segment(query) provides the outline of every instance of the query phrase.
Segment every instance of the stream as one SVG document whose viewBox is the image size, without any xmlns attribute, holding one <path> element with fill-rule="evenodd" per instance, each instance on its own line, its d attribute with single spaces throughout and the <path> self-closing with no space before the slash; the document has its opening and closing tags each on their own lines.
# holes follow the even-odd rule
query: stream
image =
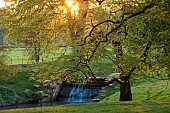
<svg viewBox="0 0 170 113">
<path fill-rule="evenodd" d="M 14 109 L 23 108 L 31 108 L 38 107 L 51 106 L 55 106 L 71 103 L 79 103 L 92 101 L 92 99 L 93 99 L 98 95 L 99 95 L 101 88 L 102 87 L 91 87 L 86 85 L 78 84 L 79 85 L 74 85 L 70 87 L 65 87 L 65 89 L 63 91 L 62 95 L 65 95 L 64 98 L 61 98 L 60 101 L 50 102 L 51 101 L 46 102 L 36 103 L 30 103 L 15 105 L 10 106 L 6 106 L 0 107 L 0 110 Z"/>
<path fill-rule="evenodd" d="M 21 104 L 17 105 L 7 106 L 0 107 L 0 110 L 14 109 L 25 108 L 29 108 L 40 107 L 51 106 L 55 106 L 67 104 L 69 103 L 62 101 L 57 101 L 55 102 L 42 102 L 41 104 L 37 103 L 31 103 Z"/>
</svg>

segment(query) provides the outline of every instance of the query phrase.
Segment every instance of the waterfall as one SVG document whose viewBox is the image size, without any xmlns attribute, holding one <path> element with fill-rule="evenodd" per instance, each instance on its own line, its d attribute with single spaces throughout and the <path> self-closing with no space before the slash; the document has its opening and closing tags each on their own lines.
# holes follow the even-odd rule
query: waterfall
<svg viewBox="0 0 170 113">
<path fill-rule="evenodd" d="M 99 88 L 91 88 L 87 86 L 80 84 L 78 85 L 73 85 L 73 86 L 69 94 L 69 97 L 64 101 L 69 102 L 86 102 L 92 100 L 94 96 L 99 94 Z"/>
</svg>

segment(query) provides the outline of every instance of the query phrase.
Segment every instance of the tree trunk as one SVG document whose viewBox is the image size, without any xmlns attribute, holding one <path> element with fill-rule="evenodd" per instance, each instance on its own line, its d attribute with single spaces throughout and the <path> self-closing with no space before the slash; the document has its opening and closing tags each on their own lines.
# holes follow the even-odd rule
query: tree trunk
<svg viewBox="0 0 170 113">
<path fill-rule="evenodd" d="M 121 84 L 120 85 L 120 99 L 118 100 L 123 101 L 132 101 L 132 97 L 131 88 L 129 80 L 129 77 L 122 77 L 121 79 L 123 83 Z"/>
<path fill-rule="evenodd" d="M 36 46 L 34 49 L 34 55 L 36 63 L 38 64 L 40 59 L 40 47 L 37 48 Z"/>
<path fill-rule="evenodd" d="M 38 65 L 40 59 L 40 55 L 36 55 L 36 56 L 35 60 Z"/>
</svg>

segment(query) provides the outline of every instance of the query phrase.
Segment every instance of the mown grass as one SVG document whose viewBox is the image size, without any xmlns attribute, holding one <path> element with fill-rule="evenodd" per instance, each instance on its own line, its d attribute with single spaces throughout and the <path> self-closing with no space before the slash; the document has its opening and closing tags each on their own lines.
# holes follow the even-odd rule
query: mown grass
<svg viewBox="0 0 170 113">
<path fill-rule="evenodd" d="M 151 101 L 136 101 L 132 102 L 100 102 L 98 103 L 94 102 L 79 104 L 69 104 L 52 107 L 39 107 L 35 108 L 19 109 L 4 110 L 0 111 L 2 113 L 168 113 L 170 110 L 170 104 L 169 102 Z"/>
<path fill-rule="evenodd" d="M 14 49 L 13 49 L 7 52 L 9 53 L 5 54 L 8 56 L 8 60 L 9 64 L 31 64 L 35 62 L 32 60 L 31 59 L 30 54 L 27 53 L 25 48 L 16 48 Z M 70 54 L 71 50 L 70 48 L 66 49 L 64 48 L 62 48 L 57 50 L 41 55 L 40 58 L 40 62 L 46 62 L 55 60 L 57 58 L 62 54 Z"/>
<path fill-rule="evenodd" d="M 27 60 L 29 59 L 29 57 L 25 55 L 24 50 L 25 52 L 25 48 L 16 48 L 14 49 L 13 49 L 9 51 L 8 52 L 7 54 L 8 58 L 8 62 L 11 64 L 20 64 L 25 63 L 26 64 L 31 61 Z"/>
<path fill-rule="evenodd" d="M 131 90 L 132 91 L 133 99 L 134 100 L 151 100 L 166 101 L 170 101 L 170 84 L 168 80 L 164 80 L 150 79 L 144 79 L 138 82 L 134 83 L 133 84 Z M 118 90 L 115 90 L 116 92 L 110 96 L 105 98 L 100 102 L 109 102 L 118 101 L 120 93 Z"/>
</svg>

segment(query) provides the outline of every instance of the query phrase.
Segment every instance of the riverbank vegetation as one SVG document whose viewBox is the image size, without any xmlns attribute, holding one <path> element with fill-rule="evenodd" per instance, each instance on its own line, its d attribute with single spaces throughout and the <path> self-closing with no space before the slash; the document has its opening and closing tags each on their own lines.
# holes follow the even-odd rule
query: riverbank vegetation
<svg viewBox="0 0 170 113">
<path fill-rule="evenodd" d="M 16 73 L 14 75 L 10 75 L 6 77 L 6 79 L 0 81 L 1 82 L 0 87 L 0 106 L 8 106 L 13 105 L 26 103 L 31 102 L 35 102 L 39 101 L 42 97 L 40 92 L 37 92 L 37 91 L 33 89 L 33 87 L 36 82 L 37 81 L 31 80 L 29 79 L 31 74 L 31 69 L 14 69 Z"/>
</svg>

